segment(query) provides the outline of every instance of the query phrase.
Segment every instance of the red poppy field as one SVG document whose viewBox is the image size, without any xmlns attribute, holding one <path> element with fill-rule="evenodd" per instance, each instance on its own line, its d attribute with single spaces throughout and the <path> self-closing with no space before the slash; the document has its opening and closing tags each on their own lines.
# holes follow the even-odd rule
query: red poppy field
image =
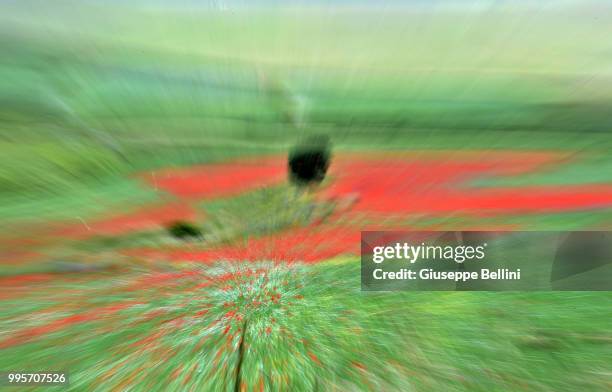
<svg viewBox="0 0 612 392">
<path fill-rule="evenodd" d="M 71 370 L 71 388 L 78 390 L 110 389 L 165 390 L 250 390 L 443 389 L 554 389 L 557 381 L 576 388 L 600 386 L 608 382 L 605 373 L 596 373 L 581 357 L 598 358 L 609 346 L 605 305 L 595 293 L 582 293 L 558 303 L 556 294 L 432 293 L 359 293 L 359 243 L 361 230 L 409 229 L 526 229 L 537 226 L 540 217 L 605 211 L 612 206 L 612 185 L 588 184 L 509 186 L 478 186 L 476 180 L 508 178 L 557 171 L 582 159 L 562 152 L 415 151 L 392 153 L 335 153 L 327 179 L 319 186 L 299 189 L 287 182 L 285 156 L 244 159 L 134 175 L 132 180 L 158 191 L 158 200 L 125 211 L 113 210 L 82 221 L 39 225 L 34 243 L 8 232 L 2 240 L 10 250 L 4 264 L 2 308 L 0 347 L 13 366 L 35 368 L 52 366 Z M 193 220 L 203 227 L 203 240 L 181 241 L 168 236 L 165 226 L 175 220 Z M 587 327 L 581 322 L 558 330 L 554 325 L 567 322 L 565 312 L 548 312 L 549 306 L 568 310 L 586 305 L 581 314 L 590 320 Z M 544 365 L 559 381 L 539 379 L 540 363 L 562 352 L 564 360 Z M 471 363 L 468 359 L 493 357 L 504 353 L 494 366 Z M 569 377 L 563 369 L 572 365 L 575 374 L 590 374 L 589 379 Z M 603 217 L 592 224 L 604 228 L 607 221 Z M 538 311 L 542 318 L 533 321 L 528 314 Z"/>
</svg>

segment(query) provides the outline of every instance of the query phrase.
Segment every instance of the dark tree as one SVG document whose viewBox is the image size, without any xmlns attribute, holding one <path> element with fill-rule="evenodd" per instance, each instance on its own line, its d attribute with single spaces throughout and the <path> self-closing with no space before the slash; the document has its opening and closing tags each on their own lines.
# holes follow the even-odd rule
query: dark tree
<svg viewBox="0 0 612 392">
<path fill-rule="evenodd" d="M 314 183 L 319 183 L 324 179 L 330 164 L 331 156 L 331 149 L 329 139 L 325 136 L 318 136 L 310 138 L 294 147 L 290 152 L 288 161 L 290 178 L 293 182 L 302 185 Z"/>
</svg>

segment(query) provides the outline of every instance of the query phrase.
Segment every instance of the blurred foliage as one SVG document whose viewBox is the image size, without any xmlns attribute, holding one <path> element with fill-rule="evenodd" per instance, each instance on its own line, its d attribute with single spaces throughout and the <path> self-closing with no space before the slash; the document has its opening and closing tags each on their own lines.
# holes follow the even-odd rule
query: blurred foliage
<svg viewBox="0 0 612 392">
<path fill-rule="evenodd" d="M 307 226 L 311 224 L 322 222 L 334 212 L 334 203 L 329 201 L 317 201 L 306 192 L 288 185 L 284 185 L 250 192 L 236 197 L 216 200 L 203 203 L 206 218 L 202 225 L 210 243 L 221 243 L 251 236 L 259 236 L 279 232 L 284 229 Z"/>
</svg>

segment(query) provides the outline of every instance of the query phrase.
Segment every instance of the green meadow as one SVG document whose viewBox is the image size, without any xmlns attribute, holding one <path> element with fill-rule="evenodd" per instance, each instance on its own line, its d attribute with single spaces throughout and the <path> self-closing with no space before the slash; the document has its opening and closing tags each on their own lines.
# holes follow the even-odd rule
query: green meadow
<svg viewBox="0 0 612 392">
<path fill-rule="evenodd" d="M 515 176 L 475 178 L 470 187 L 506 187 L 603 185 L 612 182 L 612 27 L 609 6 L 596 3 L 493 4 L 472 2 L 462 5 L 393 3 L 382 6 L 317 3 L 275 7 L 216 2 L 210 8 L 187 1 L 176 5 L 60 1 L 52 2 L 20 1 L 0 4 L 0 238 L 27 239 L 49 224 L 91 221 L 111 213 L 169 200 L 170 196 L 144 184 L 135 176 L 160 169 L 218 162 L 253 156 L 286 154 L 292 146 L 311 135 L 329 135 L 335 153 L 383 151 L 446 151 L 450 159 L 454 151 L 551 151 L 567 153 L 573 159 L 549 169 Z M 17 295 L 0 296 L 0 371 L 68 369 L 73 391 L 227 390 L 576 391 L 604 391 L 612 389 L 612 295 L 607 292 L 444 292 L 361 293 L 358 257 L 344 256 L 309 265 L 272 265 L 261 259 L 265 278 L 249 272 L 253 265 L 180 263 L 119 255 L 117 249 L 145 246 L 176 249 L 184 245 L 158 230 L 44 244 L 36 261 L 13 261 L 11 255 L 30 246 L 4 243 L 0 276 L 8 281 L 26 274 L 53 274 L 51 282 L 33 283 Z M 311 225 L 337 210 L 284 184 L 231 197 L 197 202 L 204 230 L 222 244 Z M 610 228 L 612 208 L 597 208 L 488 217 L 422 216 L 409 224 L 444 227 L 513 224 L 532 230 L 574 230 Z M 158 274 L 178 275 L 177 280 L 139 284 L 137 291 L 125 287 Z M 64 261 L 104 267 L 64 275 Z M 76 316 L 78 322 L 62 324 L 56 321 Z M 187 244 L 187 250 L 201 249 L 203 245 Z"/>
</svg>

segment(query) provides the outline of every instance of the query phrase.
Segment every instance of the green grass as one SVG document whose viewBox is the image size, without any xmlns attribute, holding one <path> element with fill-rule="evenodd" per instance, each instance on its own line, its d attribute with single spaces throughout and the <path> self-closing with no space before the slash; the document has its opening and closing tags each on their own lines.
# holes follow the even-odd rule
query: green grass
<svg viewBox="0 0 612 392">
<path fill-rule="evenodd" d="M 101 277 L 81 282 L 56 283 L 45 291 L 45 299 L 39 298 L 26 308 L 21 299 L 8 301 L 14 305 L 2 318 L 2 323 L 19 321 L 21 329 L 43 323 L 44 308 L 66 308 L 66 314 L 98 311 L 96 320 L 50 333 L 43 339 L 4 350 L 2 367 L 44 368 L 53 357 L 55 367 L 71 369 L 71 389 L 118 388 L 181 390 L 194 386 L 232 391 L 237 361 L 242 357 L 241 380 L 250 388 L 259 388 L 260 382 L 273 390 L 353 389 L 486 391 L 491 390 L 605 390 L 609 369 L 606 357 L 611 340 L 607 310 L 610 298 L 609 293 L 360 293 L 359 288 L 359 263 L 353 259 L 308 268 L 262 265 L 246 267 L 220 265 L 214 269 L 185 265 L 174 271 L 195 271 L 197 275 L 174 280 L 161 291 L 154 283 L 135 292 L 120 288 L 143 275 L 135 271 L 123 274 L 124 283 L 111 285 Z M 105 316 L 102 310 L 107 305 L 133 301 L 139 304 Z M 76 290 L 82 295 L 69 300 L 64 290 Z M 212 285 L 197 289 L 193 288 L 208 280 Z M 25 296 L 30 301 L 38 297 L 35 292 Z M 164 366 L 149 366 L 159 360 L 164 360 Z M 180 370 L 176 378 L 170 376 L 176 370 Z M 240 338 L 245 345 L 240 353 Z M 256 269 L 259 273 L 245 274 Z"/>
<path fill-rule="evenodd" d="M 304 191 L 288 185 L 282 185 L 277 187 L 265 188 L 234 197 L 210 201 L 202 203 L 202 208 L 205 214 L 204 229 L 207 234 L 207 240 L 210 244 L 228 242 L 238 239 L 243 236 L 258 236 L 275 233 L 292 228 L 322 222 L 334 212 L 334 202 L 317 202 Z"/>
<path fill-rule="evenodd" d="M 65 0 L 52 5 L 11 2 L 0 5 L 1 49 L 5 60 L 0 63 L 0 233 L 3 237 L 33 237 L 27 232 L 57 222 L 78 222 L 168 199 L 168 195 L 146 187 L 135 176 L 161 168 L 223 161 L 238 157 L 286 153 L 301 137 L 328 134 L 336 152 L 436 150 L 547 150 L 577 152 L 576 160 L 549 171 L 509 177 L 476 179 L 471 186 L 519 186 L 609 183 L 612 173 L 608 23 L 592 9 L 573 6 L 500 5 L 484 11 L 451 10 L 444 7 L 364 12 L 349 8 L 295 7 L 228 12 L 78 4 Z M 95 237 L 76 243 L 59 239 L 38 249 L 44 256 L 33 262 L 2 261 L 1 277 L 52 272 L 50 281 L 29 282 L 21 292 L 3 286 L 0 341 L 26 329 L 35 338 L 2 348 L 1 370 L 69 369 L 72 390 L 217 390 L 233 390 L 240 361 L 240 380 L 250 389 L 312 391 L 317 390 L 489 391 L 605 391 L 611 387 L 609 356 L 611 342 L 610 293 L 430 293 L 424 292 L 360 293 L 359 262 L 351 257 L 308 266 L 225 264 L 210 266 L 122 256 L 119 251 L 132 247 L 203 249 L 208 243 L 181 245 L 160 229 L 114 237 Z M 201 224 L 213 242 L 229 242 L 246 236 L 274 234 L 327 217 L 334 209 L 282 186 L 196 205 L 207 217 Z M 610 227 L 610 210 L 599 209 L 564 213 L 498 217 L 432 216 L 405 217 L 406 226 L 462 228 L 479 225 L 516 224 L 535 231 Z M 60 273 L 65 261 L 102 268 L 79 273 Z M 239 276 L 235 271 L 260 266 L 264 275 Z M 71 315 L 78 317 L 54 330 L 42 328 Z M 241 318 L 225 316 L 233 309 Z M 282 296 L 272 301 L 271 291 Z"/>
</svg>

